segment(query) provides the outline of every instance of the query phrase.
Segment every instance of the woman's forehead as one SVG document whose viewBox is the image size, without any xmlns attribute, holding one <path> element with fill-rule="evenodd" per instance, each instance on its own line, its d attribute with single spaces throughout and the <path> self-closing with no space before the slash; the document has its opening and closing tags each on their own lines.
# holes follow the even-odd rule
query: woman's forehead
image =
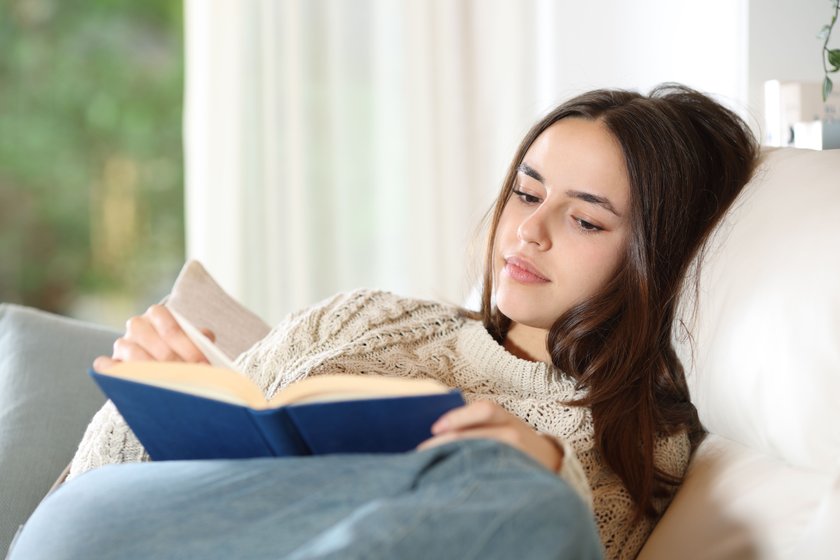
<svg viewBox="0 0 840 560">
<path fill-rule="evenodd" d="M 537 137 L 526 152 L 520 167 L 520 174 L 525 166 L 537 173 L 526 173 L 543 183 L 547 189 L 566 189 L 584 190 L 610 199 L 617 208 L 626 208 L 629 196 L 629 180 L 623 152 L 616 138 L 601 121 L 578 118 L 566 118 L 552 124 Z"/>
</svg>

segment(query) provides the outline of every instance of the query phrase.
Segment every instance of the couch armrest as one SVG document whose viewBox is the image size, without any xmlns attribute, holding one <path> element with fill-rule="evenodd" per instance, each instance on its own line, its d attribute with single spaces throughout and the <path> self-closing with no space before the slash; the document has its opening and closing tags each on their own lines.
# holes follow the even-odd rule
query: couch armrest
<svg viewBox="0 0 840 560">
<path fill-rule="evenodd" d="M 69 462 L 89 420 L 105 400 L 86 373 L 95 355 L 111 354 L 112 344 L 119 334 L 111 330 L 16 305 L 0 304 L 0 473 L 0 557 L 4 556 L 9 544 L 19 525 L 25 521 Z"/>
</svg>

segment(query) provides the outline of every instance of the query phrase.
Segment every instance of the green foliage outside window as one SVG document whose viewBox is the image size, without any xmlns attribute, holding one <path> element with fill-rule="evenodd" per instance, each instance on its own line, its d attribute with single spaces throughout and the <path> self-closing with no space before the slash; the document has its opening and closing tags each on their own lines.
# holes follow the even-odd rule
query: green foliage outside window
<svg viewBox="0 0 840 560">
<path fill-rule="evenodd" d="M 182 3 L 169 0 L 7 0 L 0 4 L 0 254 L 0 301 L 19 303 L 68 314 L 83 300 L 104 299 L 116 293 L 140 306 L 158 298 L 184 259 L 182 122 L 183 58 Z"/>
</svg>

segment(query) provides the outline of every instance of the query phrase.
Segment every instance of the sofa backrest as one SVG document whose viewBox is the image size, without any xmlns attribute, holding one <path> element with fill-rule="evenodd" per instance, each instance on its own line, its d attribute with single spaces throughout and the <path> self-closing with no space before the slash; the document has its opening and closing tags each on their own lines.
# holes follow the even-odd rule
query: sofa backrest
<svg viewBox="0 0 840 560">
<path fill-rule="evenodd" d="M 787 148 L 765 150 L 757 172 L 717 231 L 701 267 L 699 298 L 693 303 L 691 285 L 686 291 L 682 317 L 693 336 L 678 336 L 677 348 L 686 368 L 691 395 L 709 436 L 695 455 L 683 486 L 641 553 L 640 558 L 814 558 L 840 551 L 839 534 L 819 527 L 840 527 L 840 376 L 840 150 L 816 151 Z M 692 546 L 701 548 L 696 556 L 689 552 Z"/>
<path fill-rule="evenodd" d="M 692 396 L 706 429 L 795 465 L 830 473 L 840 467 L 840 334 L 840 150 L 816 151 L 791 149 L 765 151 L 762 165 L 719 230 L 701 275 L 701 292 L 694 331 L 694 356 L 685 340 L 679 347 L 684 364 L 692 364 L 688 376 Z"/>
</svg>

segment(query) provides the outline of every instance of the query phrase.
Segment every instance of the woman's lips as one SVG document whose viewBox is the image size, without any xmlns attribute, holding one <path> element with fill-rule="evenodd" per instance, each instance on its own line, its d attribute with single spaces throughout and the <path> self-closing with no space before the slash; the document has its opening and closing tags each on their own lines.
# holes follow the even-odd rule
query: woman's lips
<svg viewBox="0 0 840 560">
<path fill-rule="evenodd" d="M 551 282 L 539 273 L 534 266 L 525 260 L 518 257 L 509 257 L 505 259 L 505 265 L 504 270 L 513 279 L 521 283 L 534 284 Z"/>
</svg>

